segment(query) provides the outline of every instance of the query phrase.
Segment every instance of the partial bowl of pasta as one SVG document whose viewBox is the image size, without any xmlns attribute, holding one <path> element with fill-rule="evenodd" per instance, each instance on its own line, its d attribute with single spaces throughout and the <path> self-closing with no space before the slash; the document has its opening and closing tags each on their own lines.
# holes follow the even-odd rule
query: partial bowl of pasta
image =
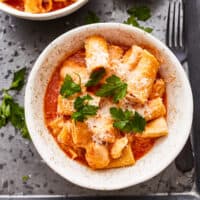
<svg viewBox="0 0 200 200">
<path fill-rule="evenodd" d="M 0 10 L 16 17 L 22 18 L 24 19 L 40 21 L 45 20 L 49 20 L 59 18 L 70 14 L 74 12 L 80 8 L 88 2 L 88 0 L 13 0 L 0 0 Z"/>
<path fill-rule="evenodd" d="M 161 42 L 151 35 L 137 28 L 118 23 L 99 23 L 80 27 L 63 34 L 51 43 L 42 53 L 37 60 L 30 74 L 25 95 L 25 113 L 27 125 L 33 142 L 40 155 L 53 170 L 67 180 L 82 187 L 99 190 L 116 190 L 141 183 L 155 176 L 163 170 L 174 160 L 185 144 L 189 135 L 192 122 L 193 108 L 193 100 L 190 85 L 182 66 L 170 50 Z"/>
</svg>

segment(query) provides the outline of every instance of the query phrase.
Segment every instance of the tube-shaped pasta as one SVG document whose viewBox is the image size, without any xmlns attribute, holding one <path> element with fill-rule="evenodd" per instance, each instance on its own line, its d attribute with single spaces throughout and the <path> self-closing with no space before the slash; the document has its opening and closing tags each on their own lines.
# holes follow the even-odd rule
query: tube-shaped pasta
<svg viewBox="0 0 200 200">
<path fill-rule="evenodd" d="M 147 51 L 143 50 L 141 57 L 141 58 L 138 63 L 134 70 L 131 71 L 127 76 L 128 90 L 127 99 L 136 103 L 144 104 L 147 100 L 151 92 L 153 84 L 155 80 L 157 72 L 159 67 L 159 63 L 155 57 Z"/>
<path fill-rule="evenodd" d="M 136 109 L 139 113 L 145 117 L 146 121 L 149 121 L 166 115 L 166 109 L 164 104 L 163 103 L 162 99 L 159 97 L 160 98 L 153 99 L 149 101 L 145 104 L 143 108 Z"/>
<path fill-rule="evenodd" d="M 103 37 L 97 36 L 93 36 L 88 38 L 87 38 L 85 42 L 86 58 L 86 63 L 88 72 L 90 72 L 90 73 L 94 70 L 100 67 L 108 67 L 109 65 L 109 59 L 108 46 L 107 42 Z"/>
<path fill-rule="evenodd" d="M 125 54 L 123 57 L 123 64 L 127 65 L 127 68 L 130 69 L 134 69 L 138 63 L 142 55 L 143 49 L 140 47 L 136 45 L 133 45 Z"/>
<path fill-rule="evenodd" d="M 57 137 L 58 142 L 65 145 L 69 146 L 73 146 L 72 137 L 71 135 L 72 123 L 71 121 L 66 121 L 68 122 L 65 122 L 61 131 L 60 132 Z"/>
<path fill-rule="evenodd" d="M 137 137 L 148 138 L 155 138 L 167 135 L 168 133 L 168 129 L 166 121 L 164 117 L 161 117 L 148 123 L 145 128 L 144 132 L 140 134 L 141 133 L 136 134 Z"/>
<path fill-rule="evenodd" d="M 164 95 L 165 89 L 165 83 L 163 79 L 157 79 L 154 84 L 152 90 L 151 94 L 150 95 L 150 99 L 153 99 L 158 97 L 162 97 Z"/>
<path fill-rule="evenodd" d="M 115 159 L 119 158 L 122 154 L 123 149 L 125 148 L 128 143 L 128 140 L 126 136 L 123 137 L 118 139 L 117 138 L 111 149 L 110 153 L 112 158 Z"/>
<path fill-rule="evenodd" d="M 110 161 L 109 154 L 107 147 L 105 145 L 101 145 L 96 143 L 91 143 L 87 146 L 85 155 L 86 161 L 87 161 L 89 166 L 94 169 L 100 169 L 104 168 L 108 165 Z"/>
<path fill-rule="evenodd" d="M 72 130 L 71 134 L 72 132 L 72 139 L 74 144 L 78 147 L 86 148 L 89 143 L 91 140 L 91 134 L 92 134 L 89 130 L 86 124 L 82 122 L 73 122 Z"/>
<path fill-rule="evenodd" d="M 122 152 L 121 158 L 120 156 L 118 159 L 113 159 L 106 168 L 108 169 L 111 168 L 115 168 L 128 166 L 136 164 L 135 163 L 135 161 L 133 153 L 131 149 L 131 145 L 129 143 L 124 149 Z"/>
</svg>

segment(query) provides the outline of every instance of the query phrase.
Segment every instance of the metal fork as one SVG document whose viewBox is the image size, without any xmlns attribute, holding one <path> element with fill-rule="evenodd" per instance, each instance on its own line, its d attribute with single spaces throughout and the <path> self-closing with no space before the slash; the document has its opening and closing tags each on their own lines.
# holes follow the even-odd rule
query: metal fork
<svg viewBox="0 0 200 200">
<path fill-rule="evenodd" d="M 168 19 L 167 26 L 166 43 L 167 45 L 173 52 L 179 60 L 187 74 L 189 79 L 189 73 L 187 59 L 187 54 L 188 54 L 187 50 L 187 46 L 185 45 L 184 30 L 184 9 L 183 0 L 172 0 L 169 2 Z M 184 148 L 175 161 L 176 166 L 180 171 L 185 172 L 189 171 L 193 168 L 194 164 L 194 161 L 191 143 L 190 139 L 189 138 Z"/>
<path fill-rule="evenodd" d="M 182 64 L 186 61 L 187 57 L 187 49 L 184 43 L 185 40 L 184 35 L 184 18 L 183 1 L 181 0 L 172 0 L 169 2 L 168 17 L 167 30 L 166 39 L 166 43 L 167 45 L 173 52 L 177 57 Z M 187 69 L 185 69 L 187 74 L 189 72 L 187 67 Z"/>
</svg>

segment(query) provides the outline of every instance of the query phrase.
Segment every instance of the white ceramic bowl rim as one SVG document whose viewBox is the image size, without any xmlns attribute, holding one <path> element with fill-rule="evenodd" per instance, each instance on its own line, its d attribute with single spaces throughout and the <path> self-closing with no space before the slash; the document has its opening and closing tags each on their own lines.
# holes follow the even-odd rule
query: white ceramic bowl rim
<svg viewBox="0 0 200 200">
<path fill-rule="evenodd" d="M 36 14 L 20 11 L 16 9 L 11 7 L 12 6 L 7 5 L 4 3 L 0 2 L 0 10 L 1 10 L 7 13 L 21 18 L 35 20 L 45 20 L 58 18 L 72 13 L 73 12 L 88 2 L 88 0 L 77 0 L 76 2 L 68 6 L 51 12 L 43 13 L 36 13 Z"/>
<path fill-rule="evenodd" d="M 151 35 L 146 33 L 140 29 L 126 25 L 117 23 L 99 23 L 97 24 L 88 25 L 76 28 L 68 32 L 63 34 L 56 39 L 50 44 L 46 48 L 39 57 L 36 62 L 33 68 L 28 81 L 26 89 L 25 100 L 25 114 L 28 128 L 32 137 L 35 146 L 41 156 L 46 162 L 54 171 L 62 176 L 64 176 L 55 165 L 47 159 L 45 153 L 38 148 L 37 141 L 34 140 L 34 133 L 35 135 L 34 128 L 30 125 L 33 119 L 30 115 L 29 111 L 30 101 L 30 89 L 32 86 L 35 77 L 40 67 L 44 60 L 51 50 L 53 46 L 54 47 L 61 42 L 66 35 L 72 35 L 77 32 L 88 30 L 96 27 L 98 28 L 105 27 L 114 29 L 114 28 L 118 29 L 119 28 L 131 31 L 133 31 L 138 34 L 144 34 L 157 46 L 159 46 L 166 51 L 169 57 L 177 67 L 178 72 L 183 79 L 185 87 L 188 93 L 187 105 L 189 112 L 187 113 L 188 117 L 186 124 L 185 132 L 187 137 L 182 138 L 182 141 L 178 143 L 178 145 L 171 156 L 168 160 L 164 159 L 162 161 L 158 168 L 149 172 L 148 177 L 143 177 L 136 180 L 130 178 L 127 182 L 122 182 L 120 181 L 114 185 L 109 185 L 111 186 L 105 188 L 101 186 L 95 185 L 95 186 L 87 182 L 83 182 L 80 178 L 80 180 L 74 176 L 67 177 L 63 177 L 69 180 L 69 181 L 78 185 L 84 187 L 91 189 L 102 190 L 115 190 L 125 188 L 130 186 L 135 185 L 150 179 L 161 172 L 163 170 L 173 161 L 180 152 L 185 144 L 189 135 L 192 123 L 193 109 L 193 101 L 192 94 L 189 81 L 184 71 L 179 62 L 172 52 L 160 41 Z"/>
</svg>

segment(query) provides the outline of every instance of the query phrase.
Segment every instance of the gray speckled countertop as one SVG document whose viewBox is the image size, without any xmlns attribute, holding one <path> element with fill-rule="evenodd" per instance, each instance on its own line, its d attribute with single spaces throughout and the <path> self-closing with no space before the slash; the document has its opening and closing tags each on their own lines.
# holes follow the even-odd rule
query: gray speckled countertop
<svg viewBox="0 0 200 200">
<path fill-rule="evenodd" d="M 184 173 L 177 170 L 173 162 L 169 167 L 156 177 L 145 183 L 119 191 L 111 192 L 94 191 L 81 188 L 66 181 L 52 171 L 41 159 L 32 143 L 22 138 L 19 133 L 11 126 L 9 125 L 4 128 L 0 129 L 0 194 L 44 194 L 56 194 L 61 195 L 63 194 L 75 196 L 80 195 L 110 195 L 114 194 L 135 195 L 155 193 L 185 192 L 190 191 L 193 185 L 193 180 L 194 170 Z M 127 17 L 126 9 L 132 6 L 145 3 L 149 5 L 152 9 L 153 15 L 151 19 L 145 23 L 154 28 L 153 34 L 164 42 L 166 25 L 168 5 L 168 0 L 134 0 L 91 0 L 87 5 L 72 15 L 56 20 L 45 22 L 36 22 L 19 19 L 12 17 L 0 12 L 0 89 L 9 85 L 12 78 L 12 73 L 17 69 L 26 66 L 29 72 L 38 56 L 47 44 L 61 34 L 73 28 L 84 24 L 84 18 L 88 10 L 94 10 L 100 16 L 102 21 L 108 21 L 123 22 Z M 24 90 L 15 96 L 23 105 Z M 30 179 L 24 184 L 21 178 L 25 175 L 29 175 Z"/>
</svg>

